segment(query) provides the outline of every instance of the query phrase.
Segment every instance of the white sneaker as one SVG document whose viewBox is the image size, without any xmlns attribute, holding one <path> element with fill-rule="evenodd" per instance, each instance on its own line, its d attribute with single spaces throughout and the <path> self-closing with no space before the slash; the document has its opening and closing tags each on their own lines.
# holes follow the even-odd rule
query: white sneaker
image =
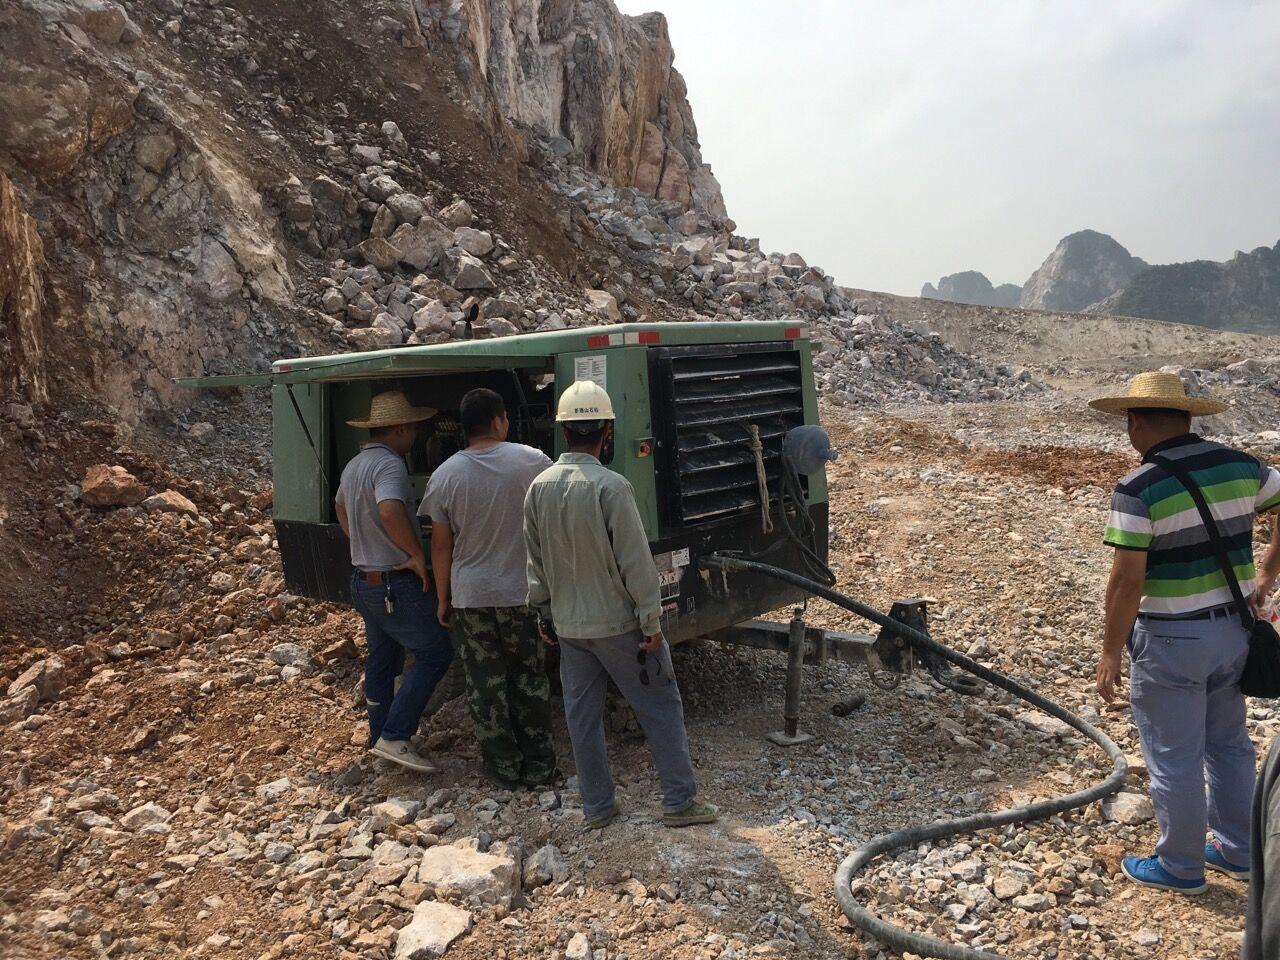
<svg viewBox="0 0 1280 960">
<path fill-rule="evenodd" d="M 369 751 L 375 756 L 422 773 L 437 773 L 439 769 L 431 764 L 417 752 L 409 741 L 405 740 L 391 741 L 381 737 Z"/>
</svg>

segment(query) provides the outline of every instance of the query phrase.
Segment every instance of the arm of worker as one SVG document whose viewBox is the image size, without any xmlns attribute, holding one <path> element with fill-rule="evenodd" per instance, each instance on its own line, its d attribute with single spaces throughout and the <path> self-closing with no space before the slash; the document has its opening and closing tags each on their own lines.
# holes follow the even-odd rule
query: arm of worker
<svg viewBox="0 0 1280 960">
<path fill-rule="evenodd" d="M 523 532 L 526 549 L 527 604 L 538 616 L 540 620 L 551 620 L 550 592 L 543 561 L 542 543 L 537 521 L 537 512 L 533 487 L 525 494 Z M 544 633 L 540 621 L 539 630 L 543 640 L 549 643 L 554 642 L 550 634 Z"/>
<path fill-rule="evenodd" d="M 655 650 L 661 641 L 661 611 L 659 578 L 630 484 L 623 480 L 603 487 L 600 494 L 602 511 L 612 544 L 616 562 L 625 587 L 635 605 L 635 613 L 645 638 L 644 649 Z"/>
<path fill-rule="evenodd" d="M 417 512 L 419 517 L 428 519 L 431 524 L 431 565 L 437 596 L 437 618 L 442 626 L 449 627 L 449 610 L 451 602 L 451 572 L 455 543 L 450 514 L 451 485 L 446 477 L 447 471 L 441 470 L 436 472 L 429 480 Z"/>
<path fill-rule="evenodd" d="M 451 600 L 451 569 L 454 547 L 454 535 L 449 523 L 432 521 L 431 530 L 431 550 L 432 570 L 437 593 L 438 604 L 437 617 L 442 626 L 449 627 L 449 607 Z"/>
<path fill-rule="evenodd" d="M 424 552 L 408 504 L 413 496 L 407 470 L 402 459 L 389 460 L 375 471 L 373 478 L 373 490 L 381 524 L 388 537 L 397 547 L 408 555 L 408 559 L 394 569 L 410 569 L 420 578 L 424 593 L 429 589 Z"/>
<path fill-rule="evenodd" d="M 334 496 L 335 510 L 340 528 L 344 536 L 349 540 L 350 538 L 350 531 L 349 520 L 345 505 L 346 495 L 346 488 L 344 483 L 340 482 Z"/>
<path fill-rule="evenodd" d="M 1116 688 L 1120 681 L 1122 653 L 1136 621 L 1142 597 L 1146 571 L 1147 554 L 1145 550 L 1117 548 L 1114 552 L 1112 569 L 1107 586 L 1105 600 L 1105 622 L 1102 654 L 1096 669 L 1096 681 L 1099 694 L 1108 704 L 1114 701 Z"/>
<path fill-rule="evenodd" d="M 1253 600 L 1256 609 L 1267 600 L 1275 586 L 1280 570 L 1280 471 L 1263 464 L 1258 494 L 1255 503 L 1255 510 L 1259 515 L 1270 514 L 1271 532 L 1268 547 L 1258 567 L 1256 585 Z"/>
<path fill-rule="evenodd" d="M 1096 669 L 1096 685 L 1101 698 L 1109 704 L 1115 699 L 1115 691 L 1121 676 L 1121 656 L 1139 612 L 1146 575 L 1147 553 L 1153 538 L 1153 526 L 1146 502 L 1122 482 L 1114 491 L 1106 530 L 1103 539 L 1105 544 L 1114 548 L 1113 564 L 1106 591 L 1104 637 L 1102 654 Z"/>
<path fill-rule="evenodd" d="M 407 507 L 402 500 L 379 500 L 378 505 L 379 516 L 384 530 L 395 545 L 409 555 L 409 559 L 398 565 L 395 569 L 408 569 L 415 573 L 421 581 L 424 593 L 429 589 L 424 551 L 418 538 Z"/>
</svg>

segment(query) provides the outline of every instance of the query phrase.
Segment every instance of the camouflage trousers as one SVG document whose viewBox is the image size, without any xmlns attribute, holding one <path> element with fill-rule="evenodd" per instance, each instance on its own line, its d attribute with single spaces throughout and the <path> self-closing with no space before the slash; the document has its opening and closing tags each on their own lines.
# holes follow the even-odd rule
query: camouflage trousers
<svg viewBox="0 0 1280 960">
<path fill-rule="evenodd" d="M 451 616 L 454 642 L 464 668 L 467 684 L 467 701 L 486 768 L 502 778 L 537 783 L 548 780 L 557 766 L 551 728 L 551 690 L 544 664 L 544 645 L 538 635 L 535 616 L 526 606 L 454 609 Z"/>
</svg>

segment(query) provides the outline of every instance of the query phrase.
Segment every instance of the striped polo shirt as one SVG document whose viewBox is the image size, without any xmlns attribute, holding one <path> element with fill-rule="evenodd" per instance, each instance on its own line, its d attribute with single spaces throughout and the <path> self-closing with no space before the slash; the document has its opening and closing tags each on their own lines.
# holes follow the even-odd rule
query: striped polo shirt
<svg viewBox="0 0 1280 960">
<path fill-rule="evenodd" d="M 1147 564 L 1141 612 L 1177 616 L 1232 602 L 1232 597 L 1196 505 L 1179 480 L 1149 460 L 1156 453 L 1185 464 L 1213 514 L 1244 596 L 1251 596 L 1255 583 L 1252 537 L 1254 515 L 1280 507 L 1280 472 L 1247 454 L 1190 433 L 1159 443 L 1145 455 L 1143 465 L 1123 478 L 1115 489 L 1104 542 L 1112 547 L 1147 551 Z"/>
</svg>

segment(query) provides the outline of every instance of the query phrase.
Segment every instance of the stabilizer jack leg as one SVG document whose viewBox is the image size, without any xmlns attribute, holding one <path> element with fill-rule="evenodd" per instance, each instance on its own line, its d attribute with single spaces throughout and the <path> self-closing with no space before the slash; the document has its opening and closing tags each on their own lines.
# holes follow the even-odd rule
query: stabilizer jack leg
<svg viewBox="0 0 1280 960">
<path fill-rule="evenodd" d="M 805 625 L 802 618 L 803 608 L 795 608 L 790 622 L 784 708 L 784 729 L 767 734 L 767 739 L 778 745 L 791 746 L 807 742 L 812 739 L 812 735 L 799 731 L 800 700 L 805 642 Z"/>
</svg>

